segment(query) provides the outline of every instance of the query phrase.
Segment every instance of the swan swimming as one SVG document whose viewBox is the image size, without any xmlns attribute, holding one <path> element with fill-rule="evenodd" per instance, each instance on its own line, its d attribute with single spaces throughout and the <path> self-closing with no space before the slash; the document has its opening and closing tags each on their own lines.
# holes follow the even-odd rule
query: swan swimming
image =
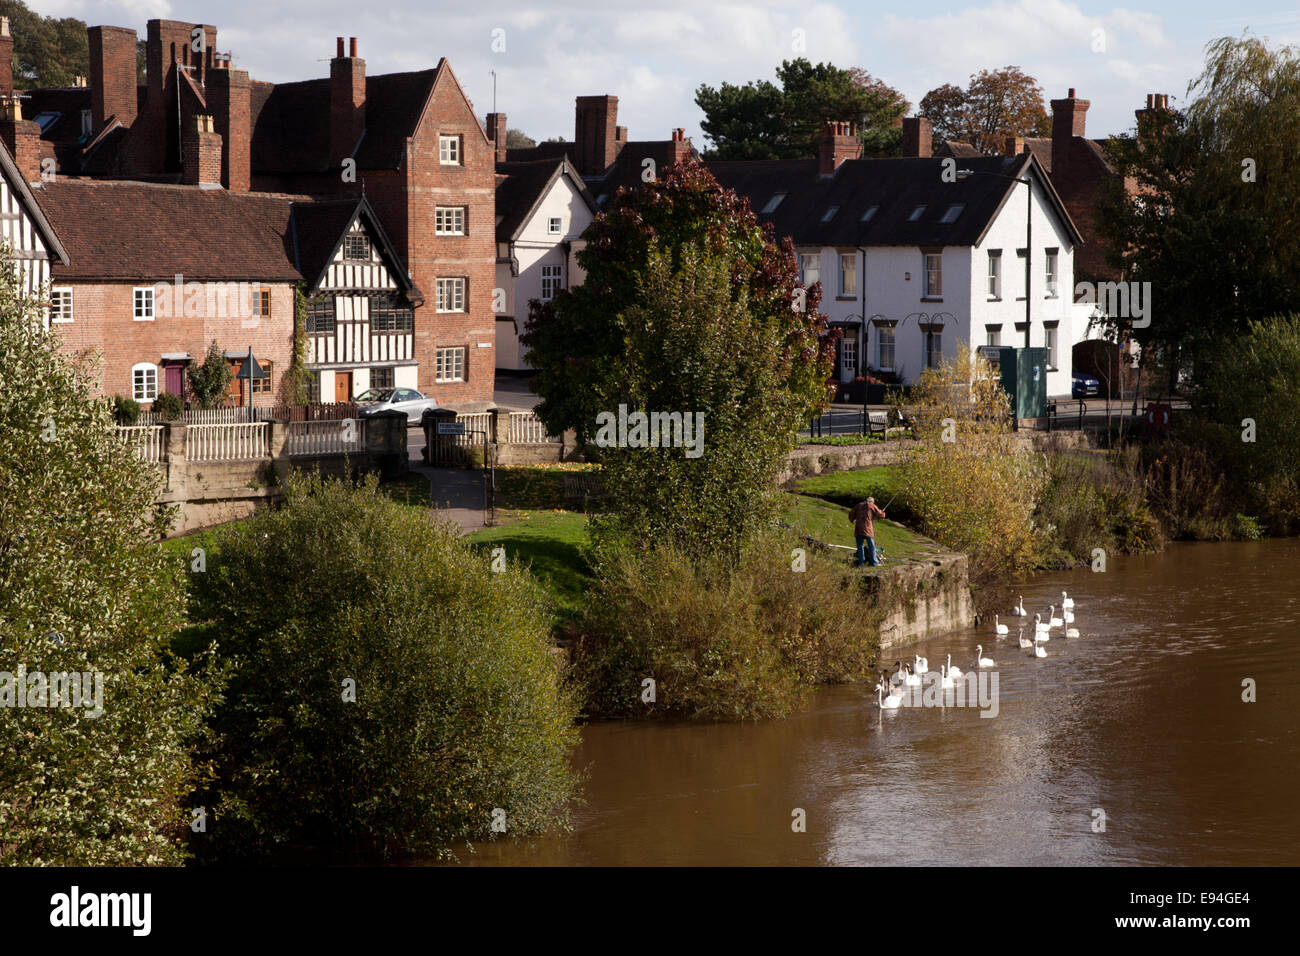
<svg viewBox="0 0 1300 956">
<path fill-rule="evenodd" d="M 1023 596 L 1018 596 L 1018 602 L 1017 606 L 1013 608 L 1013 615 L 1018 616 L 1027 616 L 1027 611 L 1023 605 Z"/>
<path fill-rule="evenodd" d="M 982 656 L 983 649 L 981 645 L 977 645 L 977 668 L 988 668 L 996 666 L 995 661 L 993 659 Z"/>
<path fill-rule="evenodd" d="M 1009 634 L 1009 626 L 998 623 L 998 615 L 995 614 L 995 634 L 1000 635 L 1004 635 Z"/>
</svg>

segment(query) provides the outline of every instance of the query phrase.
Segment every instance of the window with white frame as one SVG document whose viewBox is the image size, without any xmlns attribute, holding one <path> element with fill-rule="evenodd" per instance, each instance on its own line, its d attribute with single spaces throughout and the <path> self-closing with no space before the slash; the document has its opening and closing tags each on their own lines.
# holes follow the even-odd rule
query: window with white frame
<svg viewBox="0 0 1300 956">
<path fill-rule="evenodd" d="M 561 217 L 548 217 L 548 233 L 552 235 L 558 235 L 562 233 L 562 221 Z"/>
<path fill-rule="evenodd" d="M 878 351 L 877 362 L 878 368 L 885 371 L 894 371 L 895 353 L 895 327 L 886 325 L 877 327 L 877 347 Z"/>
<path fill-rule="evenodd" d="M 69 287 L 55 287 L 50 289 L 50 302 L 49 307 L 50 319 L 51 323 L 69 323 L 73 321 L 73 290 Z"/>
<path fill-rule="evenodd" d="M 1045 257 L 1045 275 L 1046 297 L 1053 298 L 1058 297 L 1058 262 L 1059 252 L 1055 249 L 1047 249 Z"/>
<path fill-rule="evenodd" d="M 435 381 L 439 383 L 464 381 L 465 376 L 465 363 L 467 348 L 461 347 L 438 348 L 436 352 L 436 370 Z"/>
<path fill-rule="evenodd" d="M 987 284 L 987 294 L 990 299 L 1000 299 L 1002 292 L 1002 257 L 1001 250 L 989 250 L 988 255 Z"/>
<path fill-rule="evenodd" d="M 153 402 L 158 395 L 158 367 L 150 363 L 138 363 L 132 367 L 132 390 L 133 399 L 138 402 Z"/>
<path fill-rule="evenodd" d="M 562 267 L 558 265 L 542 265 L 541 270 L 541 300 L 549 303 L 561 286 Z"/>
<path fill-rule="evenodd" d="M 1001 325 L 986 325 L 986 346 L 999 347 L 1001 344 Z"/>
<path fill-rule="evenodd" d="M 1044 344 L 1048 353 L 1047 360 L 1048 368 L 1054 370 L 1058 368 L 1057 341 L 1057 326 L 1053 323 L 1045 324 L 1044 337 Z"/>
<path fill-rule="evenodd" d="M 459 206 L 438 206 L 435 210 L 435 235 L 452 235 L 457 236 L 465 234 L 465 207 Z"/>
<path fill-rule="evenodd" d="M 846 336 L 841 342 L 841 370 L 851 376 L 856 374 L 858 346 L 857 340 Z"/>
<path fill-rule="evenodd" d="M 460 165 L 462 161 L 461 139 L 460 135 L 439 135 L 439 150 L 440 164 L 447 165 Z"/>
<path fill-rule="evenodd" d="M 857 295 L 857 256 L 853 253 L 840 255 L 840 295 L 845 296 Z"/>
<path fill-rule="evenodd" d="M 436 280 L 437 300 L 436 311 L 441 312 L 465 312 L 465 278 L 440 278 Z"/>
<path fill-rule="evenodd" d="M 369 237 L 362 232 L 346 235 L 344 243 L 344 259 L 354 261 L 368 261 L 372 260 L 371 249 L 371 243 Z"/>
<path fill-rule="evenodd" d="M 926 368 L 936 368 L 942 363 L 942 329 L 932 329 L 924 333 L 924 360 Z"/>
<path fill-rule="evenodd" d="M 148 287 L 133 287 L 133 315 L 134 321 L 153 321 L 155 316 L 155 289 L 152 285 Z"/>
<path fill-rule="evenodd" d="M 924 257 L 925 297 L 941 297 L 943 293 L 942 286 L 942 255 L 938 253 L 926 253 Z"/>
<path fill-rule="evenodd" d="M 820 281 L 820 254 L 815 253 L 811 254 L 801 254 L 800 261 L 801 282 L 806 286 L 810 287 Z"/>
</svg>

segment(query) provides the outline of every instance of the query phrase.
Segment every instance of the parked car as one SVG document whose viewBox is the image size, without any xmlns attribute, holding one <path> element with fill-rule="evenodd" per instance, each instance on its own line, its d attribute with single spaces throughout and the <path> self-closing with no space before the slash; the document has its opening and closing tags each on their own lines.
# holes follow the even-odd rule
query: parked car
<svg viewBox="0 0 1300 956">
<path fill-rule="evenodd" d="M 417 390 L 406 388 L 370 388 L 356 398 L 359 416 L 366 417 L 384 411 L 400 411 L 407 415 L 409 424 L 416 425 L 420 423 L 425 410 L 439 407 L 436 398 L 427 397 Z"/>
<path fill-rule="evenodd" d="M 1099 379 L 1093 376 L 1075 373 L 1072 378 L 1072 387 L 1071 394 L 1074 399 L 1085 399 L 1089 397 L 1099 396 L 1101 392 L 1101 384 Z"/>
</svg>

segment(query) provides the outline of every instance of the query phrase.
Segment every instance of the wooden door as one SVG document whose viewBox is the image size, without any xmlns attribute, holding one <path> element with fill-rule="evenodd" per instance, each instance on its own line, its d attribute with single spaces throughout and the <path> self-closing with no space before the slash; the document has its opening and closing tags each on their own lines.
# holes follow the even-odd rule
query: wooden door
<svg viewBox="0 0 1300 956">
<path fill-rule="evenodd" d="M 353 377 L 352 371 L 347 371 L 343 372 L 335 372 L 335 403 L 347 403 L 352 401 Z"/>
<path fill-rule="evenodd" d="M 169 364 L 164 366 L 165 390 L 179 397 L 183 397 L 184 391 L 184 366 L 179 364 Z"/>
</svg>

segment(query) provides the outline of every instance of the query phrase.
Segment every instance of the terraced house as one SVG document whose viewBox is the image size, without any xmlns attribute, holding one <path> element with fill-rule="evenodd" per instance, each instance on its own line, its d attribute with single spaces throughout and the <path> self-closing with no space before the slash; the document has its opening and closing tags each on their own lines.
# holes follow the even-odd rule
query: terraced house
<svg viewBox="0 0 1300 956">
<path fill-rule="evenodd" d="M 314 391 L 327 401 L 352 396 L 368 383 L 390 380 L 413 384 L 444 402 L 492 399 L 495 335 L 492 303 L 496 263 L 494 202 L 495 150 L 445 58 L 432 69 L 368 77 L 354 40 L 338 39 L 327 77 L 277 84 L 262 82 L 235 68 L 232 53 L 218 51 L 218 29 L 210 25 L 155 19 L 147 24 L 144 84 L 137 83 L 135 31 L 110 25 L 89 27 L 90 74 L 83 86 L 25 91 L 23 107 L 35 119 L 17 157 L 29 156 L 32 176 L 84 177 L 197 187 L 184 195 L 197 197 L 203 190 L 284 200 L 366 202 L 352 241 L 344 241 L 323 290 L 368 299 L 357 313 L 338 313 L 334 333 L 323 332 L 327 320 L 318 308 L 314 336 L 341 335 L 347 344 L 313 350 Z M 303 211 L 296 221 L 304 230 L 327 228 L 327 235 L 298 235 L 297 248 L 334 247 L 337 209 L 314 216 Z M 201 213 L 198 205 L 158 224 L 177 232 L 192 228 Z M 136 316 L 114 304 L 104 327 L 129 328 Z M 206 251 L 211 260 L 224 257 L 226 244 L 217 240 Z M 392 254 L 375 251 L 363 249 L 367 237 Z M 226 274 L 237 269 L 214 264 L 210 270 Z M 163 271 L 150 264 L 142 279 Z M 345 274 L 346 288 L 328 285 Z"/>
</svg>

